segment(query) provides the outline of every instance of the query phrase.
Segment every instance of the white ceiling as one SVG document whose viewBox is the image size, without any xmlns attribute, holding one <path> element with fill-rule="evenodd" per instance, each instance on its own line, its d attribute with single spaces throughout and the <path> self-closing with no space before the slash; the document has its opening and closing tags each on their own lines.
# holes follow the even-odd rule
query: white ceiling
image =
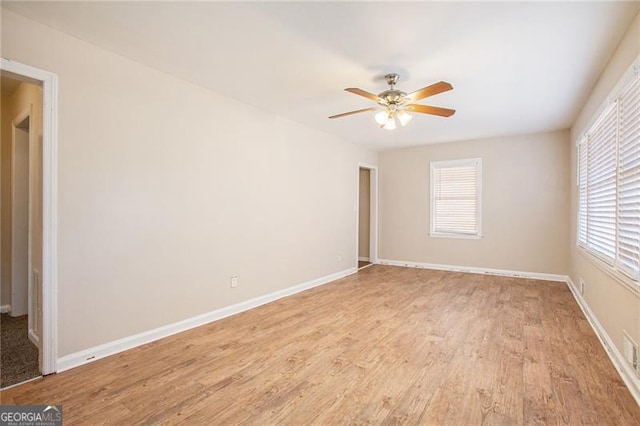
<svg viewBox="0 0 640 426">
<path fill-rule="evenodd" d="M 498 3 L 388 3 L 341 2 L 337 3 L 295 2 L 224 3 L 214 2 L 3 2 L 1 6 L 139 62 L 338 137 L 379 150 L 440 142 L 568 129 L 597 78 L 640 7 L 640 2 Z M 377 128 L 371 112 L 329 121 L 329 115 L 376 105 L 369 100 L 343 91 L 347 87 L 357 87 L 376 93 L 387 88 L 381 76 L 392 70 L 402 76 L 397 88 L 410 92 L 440 80 L 451 82 L 455 90 L 418 102 L 457 109 L 457 113 L 449 119 L 419 114 L 407 127 L 390 132 Z"/>
</svg>

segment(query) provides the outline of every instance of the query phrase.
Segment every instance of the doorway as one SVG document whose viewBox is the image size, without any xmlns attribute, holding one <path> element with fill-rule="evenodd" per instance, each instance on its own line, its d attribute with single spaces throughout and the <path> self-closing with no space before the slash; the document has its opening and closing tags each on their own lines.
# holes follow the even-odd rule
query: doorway
<svg viewBox="0 0 640 426">
<path fill-rule="evenodd" d="M 361 163 L 358 167 L 357 232 L 357 266 L 359 270 L 372 265 L 377 262 L 377 167 Z"/>
<path fill-rule="evenodd" d="M 4 388 L 41 376 L 41 361 L 39 341 L 40 319 L 38 305 L 39 288 L 33 278 L 35 274 L 34 261 L 40 269 L 42 244 L 41 205 L 41 146 L 39 136 L 41 127 L 42 89 L 40 85 L 18 80 L 2 73 L 0 77 L 3 117 L 1 124 L 2 156 L 1 204 L 2 208 L 2 256 L 3 272 L 0 295 L 2 305 L 0 343 L 2 347 L 1 357 L 0 387 Z"/>
<path fill-rule="evenodd" d="M 56 214 L 57 208 L 56 182 L 57 170 L 57 75 L 0 57 L 0 86 L 2 97 L 0 178 L 1 260 L 0 313 L 2 345 L 0 387 L 4 388 L 43 374 L 50 374 L 56 372 L 57 346 L 57 252 Z"/>
</svg>

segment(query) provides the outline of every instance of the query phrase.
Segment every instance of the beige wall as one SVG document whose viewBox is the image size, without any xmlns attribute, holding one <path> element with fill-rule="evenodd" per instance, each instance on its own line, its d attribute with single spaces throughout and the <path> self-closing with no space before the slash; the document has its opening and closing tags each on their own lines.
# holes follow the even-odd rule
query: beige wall
<svg viewBox="0 0 640 426">
<path fill-rule="evenodd" d="M 356 176 L 358 162 L 377 163 L 377 154 L 149 68 L 4 10 L 2 14 L 2 55 L 59 75 L 58 225 L 59 287 L 59 357 L 64 355 L 168 324 L 356 266 Z M 239 287 L 229 288 L 230 275 L 239 275 Z"/>
<path fill-rule="evenodd" d="M 381 152 L 380 157 L 380 204 L 381 212 L 380 239 L 380 255 L 383 259 L 543 273 L 566 274 L 568 269 L 568 252 L 569 172 L 567 166 L 569 162 L 569 136 L 567 131 L 560 132 L 432 145 L 415 148 Z M 429 236 L 429 204 L 430 196 L 429 173 L 431 161 L 462 159 L 481 157 L 483 162 L 482 239 L 463 239 L 433 238 Z"/>
<path fill-rule="evenodd" d="M 626 330 L 636 342 L 640 344 L 640 297 L 622 285 L 600 269 L 581 251 L 576 248 L 576 225 L 578 198 L 576 178 L 576 153 L 575 144 L 580 134 L 594 117 L 610 92 L 640 53 L 640 13 L 635 18 L 627 33 L 602 73 L 597 83 L 586 101 L 571 130 L 571 171 L 570 258 L 570 276 L 577 286 L 581 276 L 585 282 L 585 300 L 619 350 L 622 351 L 622 329 Z"/>
<path fill-rule="evenodd" d="M 11 149 L 12 121 L 32 106 L 31 127 L 31 147 L 33 151 L 31 168 L 32 172 L 33 192 L 31 196 L 32 212 L 31 232 L 32 268 L 42 271 L 42 239 L 41 190 L 42 186 L 41 165 L 42 151 L 41 147 L 42 135 L 42 88 L 34 84 L 21 83 L 14 93 L 8 94 L 3 89 L 2 98 L 2 113 L 0 117 L 1 135 L 1 149 L 2 157 L 0 202 L 2 215 L 1 250 L 2 250 L 1 297 L 0 305 L 6 305 L 11 303 L 11 278 L 12 274 L 11 255 L 12 220 L 11 191 Z"/>
<path fill-rule="evenodd" d="M 359 228 L 358 249 L 359 257 L 370 258 L 370 177 L 371 173 L 369 169 L 359 168 Z"/>
</svg>

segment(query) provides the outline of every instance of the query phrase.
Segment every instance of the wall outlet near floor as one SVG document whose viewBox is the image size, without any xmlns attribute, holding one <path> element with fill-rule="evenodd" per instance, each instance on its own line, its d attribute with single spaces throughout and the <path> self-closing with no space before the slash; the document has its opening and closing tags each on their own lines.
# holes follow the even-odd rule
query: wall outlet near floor
<svg viewBox="0 0 640 426">
<path fill-rule="evenodd" d="M 633 367 L 636 374 L 640 376 L 640 372 L 638 356 L 638 346 L 625 330 L 623 330 L 623 354 L 625 358 Z"/>
<path fill-rule="evenodd" d="M 236 275 L 232 275 L 230 279 L 230 287 L 233 288 L 237 287 L 238 283 L 238 276 Z"/>
<path fill-rule="evenodd" d="M 585 285 L 585 283 L 582 277 L 580 277 L 579 280 L 579 286 L 580 294 L 583 295 L 584 295 Z"/>
<path fill-rule="evenodd" d="M 338 255 L 338 262 L 342 261 L 342 256 L 340 255 Z"/>
</svg>

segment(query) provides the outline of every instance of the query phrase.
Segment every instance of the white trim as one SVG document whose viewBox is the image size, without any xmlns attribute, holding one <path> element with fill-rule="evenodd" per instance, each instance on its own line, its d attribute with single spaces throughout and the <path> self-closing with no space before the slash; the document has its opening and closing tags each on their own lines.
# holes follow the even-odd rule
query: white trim
<svg viewBox="0 0 640 426">
<path fill-rule="evenodd" d="M 43 229 L 43 244 L 41 280 L 42 288 L 42 320 L 43 326 L 41 331 L 42 365 L 42 371 L 44 375 L 56 372 L 57 348 L 57 254 L 57 108 L 58 79 L 56 74 L 45 71 L 4 58 L 0 58 L 0 69 L 43 83 L 43 109 L 42 113 L 43 127 L 42 142 L 43 146 L 42 171 L 43 186 L 42 191 Z"/>
<path fill-rule="evenodd" d="M 28 265 L 27 278 L 27 299 L 28 329 L 34 328 L 34 323 L 37 319 L 37 305 L 34 309 L 34 303 L 35 297 L 34 293 L 33 270 L 33 246 L 32 242 L 33 234 L 33 214 L 35 191 L 34 192 L 35 183 L 33 176 L 37 163 L 38 145 L 38 136 L 34 124 L 34 107 L 32 103 L 29 106 L 29 136 L 28 181 L 28 242 L 27 261 Z"/>
<path fill-rule="evenodd" d="M 245 301 L 197 316 L 141 333 L 67 355 L 57 360 L 57 371 L 60 372 L 83 365 L 96 360 L 160 339 L 237 314 L 308 289 L 326 284 L 357 272 L 357 268 L 353 267 L 320 278 Z"/>
<path fill-rule="evenodd" d="M 378 166 L 363 162 L 358 162 L 356 186 L 356 199 L 355 203 L 356 221 L 356 259 L 359 259 L 359 196 L 360 192 L 359 179 L 359 174 L 360 168 L 370 170 L 370 212 L 369 259 L 372 263 L 376 263 L 378 256 L 378 223 L 379 211 Z"/>
<path fill-rule="evenodd" d="M 580 293 L 579 289 L 574 284 L 570 277 L 566 277 L 566 282 L 575 299 L 595 333 L 617 371 L 638 404 L 640 404 L 640 380 L 636 375 L 633 369 L 624 358 L 609 335 L 602 326 L 584 298 Z"/>
<path fill-rule="evenodd" d="M 451 233 L 440 233 L 432 232 L 428 235 L 433 238 L 437 238 L 458 239 L 482 239 L 482 235 L 478 234 Z"/>
<path fill-rule="evenodd" d="M 588 133 L 588 129 L 592 128 L 594 124 L 608 107 L 617 99 L 630 81 L 637 76 L 640 75 L 640 54 L 621 76 L 616 84 L 611 90 L 609 94 L 596 110 L 589 121 L 588 120 L 579 132 L 576 142 L 576 146 L 580 141 Z"/>
<path fill-rule="evenodd" d="M 358 259 L 358 261 L 367 261 L 367 262 L 369 261 L 369 257 L 367 257 L 359 256 Z"/>
<path fill-rule="evenodd" d="M 28 337 L 31 342 L 38 348 L 40 348 L 39 339 L 38 337 L 32 329 L 29 329 L 28 332 Z"/>
<path fill-rule="evenodd" d="M 377 263 L 384 265 L 429 269 L 438 270 L 470 273 L 479 274 L 497 275 L 521 278 L 525 278 L 541 280 L 565 282 L 567 277 L 566 275 L 531 272 L 485 268 L 465 266 L 438 264 L 383 259 L 379 259 Z"/>
<path fill-rule="evenodd" d="M 637 296 L 640 295 L 640 282 L 635 281 L 619 269 L 615 268 L 614 265 L 610 264 L 601 258 L 597 253 L 593 252 L 582 246 L 578 245 L 576 247 L 576 252 L 583 256 L 588 261 L 594 265 L 598 269 L 606 274 L 619 284 Z"/>
<path fill-rule="evenodd" d="M 0 313 L 7 313 L 11 312 L 11 305 L 1 305 L 0 308 Z"/>
</svg>

